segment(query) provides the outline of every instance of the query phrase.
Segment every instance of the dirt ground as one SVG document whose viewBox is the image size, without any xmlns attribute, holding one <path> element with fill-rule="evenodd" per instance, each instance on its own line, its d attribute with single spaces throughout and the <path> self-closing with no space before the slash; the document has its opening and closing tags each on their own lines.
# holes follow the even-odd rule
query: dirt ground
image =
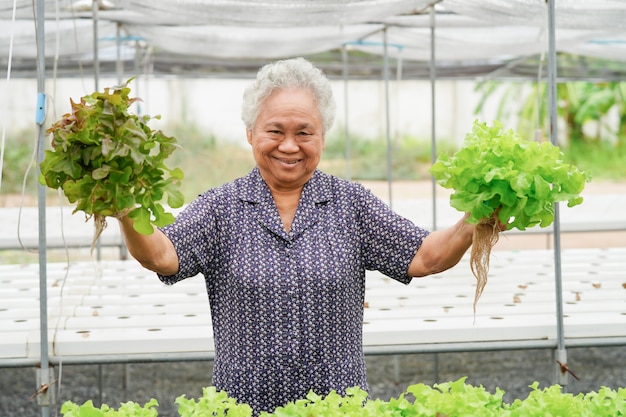
<svg viewBox="0 0 626 417">
<path fill-rule="evenodd" d="M 433 185 L 431 181 L 394 181 L 391 185 L 391 190 L 389 184 L 383 181 L 360 181 L 363 185 L 372 190 L 372 192 L 381 198 L 387 199 L 390 191 L 393 199 L 416 198 L 430 198 L 433 194 Z M 601 248 L 626 246 L 626 231 L 601 232 L 565 233 L 561 235 L 560 246 L 565 249 L 570 248 L 593 247 Z M 543 248 L 550 249 L 554 247 L 554 239 L 552 235 L 531 233 L 517 233 L 502 237 L 493 250 L 532 249 Z M 615 194 L 626 195 L 626 179 L 619 181 L 598 180 L 587 183 L 582 196 L 592 195 Z M 36 196 L 28 195 L 23 197 L 17 194 L 0 195 L 0 207 L 19 207 L 20 205 L 36 207 L 38 203 Z M 448 198 L 452 192 L 437 185 L 435 193 L 436 198 Z M 57 196 L 47 196 L 46 205 L 53 205 L 58 204 Z"/>
</svg>

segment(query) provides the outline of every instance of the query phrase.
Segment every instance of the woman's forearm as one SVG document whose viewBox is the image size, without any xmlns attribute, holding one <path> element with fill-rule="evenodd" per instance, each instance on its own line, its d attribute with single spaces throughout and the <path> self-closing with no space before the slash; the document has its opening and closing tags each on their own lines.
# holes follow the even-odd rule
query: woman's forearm
<svg viewBox="0 0 626 417">
<path fill-rule="evenodd" d="M 456 265 L 471 246 L 473 233 L 475 226 L 470 224 L 465 221 L 468 216 L 466 215 L 454 225 L 448 228 L 432 232 L 425 238 L 410 265 L 409 264 L 408 275 L 414 277 L 420 277 L 444 271 Z"/>
<path fill-rule="evenodd" d="M 173 244 L 162 232 L 155 227 L 153 233 L 149 235 L 143 235 L 134 230 L 133 225 L 133 220 L 126 216 L 119 219 L 120 226 L 124 239 L 126 245 L 130 253 L 140 264 L 146 268 L 163 275 L 173 275 L 177 273 L 179 268 L 178 257 Z"/>
</svg>

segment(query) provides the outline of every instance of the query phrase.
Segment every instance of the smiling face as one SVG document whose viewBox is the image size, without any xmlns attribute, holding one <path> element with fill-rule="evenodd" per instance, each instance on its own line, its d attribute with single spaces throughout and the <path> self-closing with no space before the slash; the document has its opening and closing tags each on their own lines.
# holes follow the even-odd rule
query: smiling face
<svg viewBox="0 0 626 417">
<path fill-rule="evenodd" d="M 272 191 L 286 192 L 300 190 L 313 174 L 320 160 L 324 146 L 324 136 L 322 120 L 314 97 L 309 91 L 300 89 L 280 89 L 271 94 L 265 101 L 252 129 L 247 131 L 247 138 L 252 147 L 255 160 L 262 176 Z"/>
</svg>

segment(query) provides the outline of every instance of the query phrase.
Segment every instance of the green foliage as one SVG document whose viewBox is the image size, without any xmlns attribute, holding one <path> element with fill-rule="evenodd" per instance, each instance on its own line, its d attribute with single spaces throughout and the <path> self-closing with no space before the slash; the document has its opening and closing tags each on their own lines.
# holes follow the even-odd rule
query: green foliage
<svg viewBox="0 0 626 417">
<path fill-rule="evenodd" d="M 14 133 L 14 137 L 8 137 L 2 167 L 2 191 L 9 193 L 17 193 L 21 192 L 25 174 L 27 167 L 34 156 L 33 149 L 33 145 L 35 142 L 35 132 L 31 129 L 27 129 Z M 35 171 L 33 167 L 31 173 Z"/>
<path fill-rule="evenodd" d="M 247 404 L 239 403 L 234 399 L 229 397 L 224 391 L 218 391 L 213 387 L 204 387 L 203 394 L 197 401 L 193 399 L 188 399 L 183 395 L 174 400 L 179 407 L 178 412 L 181 417 L 202 417 L 206 416 L 225 417 L 250 417 L 252 414 L 252 408 Z"/>
<path fill-rule="evenodd" d="M 570 143 L 574 143 L 593 140 L 600 141 L 600 126 L 604 124 L 607 131 L 611 131 L 611 126 L 606 122 L 605 117 L 613 108 L 621 118 L 612 133 L 616 134 L 626 128 L 623 124 L 626 120 L 626 98 L 623 93 L 626 83 L 612 82 L 597 83 L 583 82 L 569 82 L 557 85 L 558 107 L 557 111 L 559 116 L 565 123 L 567 137 Z M 593 134 L 586 133 L 584 127 L 589 122 L 597 122 L 597 128 Z M 542 95 L 546 96 L 545 87 Z"/>
<path fill-rule="evenodd" d="M 561 386 L 555 385 L 540 390 L 537 381 L 530 386 L 531 391 L 526 399 L 517 399 L 511 404 L 503 403 L 504 391 L 497 388 L 495 393 L 491 393 L 481 386 L 476 387 L 466 383 L 466 376 L 455 381 L 432 385 L 418 384 L 409 386 L 405 393 L 388 401 L 370 399 L 365 391 L 357 387 L 347 389 L 345 396 L 333 391 L 326 396 L 318 395 L 311 391 L 305 398 L 291 402 L 271 413 L 261 412 L 260 417 L 311 417 L 315 416 L 334 417 L 458 417 L 466 416 L 499 417 L 613 417 L 626 416 L 626 388 L 614 390 L 603 386 L 596 392 L 574 395 L 561 392 Z M 222 391 L 218 391 L 213 387 L 203 388 L 203 395 L 197 401 L 180 396 L 176 400 L 180 417 L 250 417 L 253 411 L 249 405 L 238 402 Z M 61 412 L 64 417 L 155 417 L 157 402 L 153 399 L 142 407 L 134 402 L 124 403 L 116 410 L 106 405 L 96 408 L 90 400 L 80 406 L 70 401 L 63 404 Z"/>
<path fill-rule="evenodd" d="M 155 417 L 159 414 L 156 409 L 158 402 L 152 398 L 149 402 L 142 406 L 140 404 L 133 402 L 122 403 L 117 410 L 105 404 L 98 408 L 94 406 L 92 401 L 90 400 L 81 405 L 77 405 L 69 400 L 62 405 L 61 412 L 65 417 Z"/>
<path fill-rule="evenodd" d="M 173 215 L 165 211 L 161 201 L 167 197 L 167 202 L 173 209 L 183 205 L 183 197 L 178 187 L 184 173 L 178 168 L 170 169 L 163 163 L 178 147 L 175 138 L 167 136 L 160 131 L 153 131 L 148 125 L 150 117 L 128 113 L 129 106 L 139 99 L 129 97 L 130 89 L 128 85 L 131 78 L 126 84 L 82 97 L 78 104 L 71 100 L 71 113 L 65 115 L 46 131 L 52 134 L 52 150 L 46 150 L 44 159 L 41 164 L 41 182 L 51 188 L 61 188 L 70 203 L 76 203 L 75 211 L 83 211 L 88 219 L 94 216 L 97 225 L 107 216 L 119 216 L 127 213 L 134 221 L 135 230 L 143 234 L 150 234 L 153 230 L 152 225 L 163 226 L 174 221 Z"/>
<path fill-rule="evenodd" d="M 367 404 L 367 393 L 363 390 L 357 387 L 353 387 L 346 390 L 346 395 L 341 395 L 334 391 L 325 396 L 318 395 L 311 391 L 305 398 L 288 404 L 283 407 L 279 407 L 272 413 L 261 413 L 261 417 L 290 417 L 329 416 L 347 416 L 362 417 L 386 415 L 379 413 L 379 407 L 373 407 L 373 404 Z"/>
<path fill-rule="evenodd" d="M 178 138 L 178 142 L 182 147 L 184 151 L 174 153 L 171 160 L 174 166 L 185 166 L 185 182 L 180 185 L 186 201 L 190 201 L 209 188 L 216 187 L 246 174 L 256 165 L 250 147 L 245 138 L 245 133 L 242 128 L 241 142 L 219 142 L 217 138 L 205 129 L 199 129 L 196 125 L 174 124 L 166 129 Z"/>
<path fill-rule="evenodd" d="M 626 82 L 584 82 L 576 81 L 556 84 L 557 106 L 557 115 L 565 128 L 564 133 L 568 143 L 602 140 L 600 126 L 618 141 L 623 143 L 626 131 Z M 479 115 L 489 98 L 499 93 L 501 94 L 496 119 L 507 120 L 513 116 L 517 116 L 517 132 L 524 137 L 533 137 L 537 129 L 544 132 L 549 131 L 548 87 L 545 82 L 538 83 L 500 82 L 489 81 L 477 84 L 476 89 L 484 94 L 473 112 Z M 610 118 L 605 117 L 612 111 L 617 114 L 617 123 L 612 125 L 608 122 Z M 592 132 L 586 131 L 585 126 L 590 122 L 595 122 L 596 130 Z"/>
<path fill-rule="evenodd" d="M 600 177 L 615 180 L 622 180 L 626 179 L 626 140 L 621 144 L 613 144 L 606 141 L 592 141 L 590 142 L 577 142 L 569 144 L 564 151 L 565 161 L 593 174 L 594 179 Z"/>
<path fill-rule="evenodd" d="M 554 202 L 567 201 L 570 208 L 583 202 L 580 194 L 589 178 L 588 174 L 571 165 L 564 163 L 560 149 L 548 142 L 541 143 L 526 141 L 520 138 L 514 131 L 502 129 L 501 123 L 496 121 L 492 127 L 485 123 L 475 122 L 472 131 L 466 135 L 464 146 L 452 156 L 442 154 L 431 168 L 431 172 L 441 186 L 455 190 L 450 199 L 451 206 L 462 212 L 470 212 L 468 222 L 476 224 L 482 219 L 490 217 L 495 210 L 499 209 L 499 218 L 503 223 L 512 218 L 507 229 L 517 228 L 521 230 L 537 225 L 544 227 L 549 226 L 554 220 Z"/>
<path fill-rule="evenodd" d="M 190 201 L 206 189 L 219 185 L 246 174 L 254 165 L 252 153 L 242 133 L 241 144 L 222 141 L 203 130 L 192 125 L 172 124 L 163 129 L 178 139 L 177 143 L 182 149 L 172 154 L 168 162 L 172 166 L 184 167 L 185 181 L 179 182 L 184 201 Z M 345 178 L 348 172 L 353 180 L 386 180 L 386 147 L 384 139 L 374 140 L 355 138 L 351 141 L 351 161 L 345 160 L 345 141 L 338 138 L 327 138 L 327 146 L 319 167 L 325 171 Z M 565 156 L 564 160 L 592 173 L 595 180 L 605 179 L 620 180 L 626 178 L 626 146 L 614 145 L 605 141 L 587 141 L 583 142 L 573 142 L 561 148 Z M 410 137 L 397 139 L 393 147 L 393 180 L 422 180 L 430 178 L 429 172 L 431 147 L 429 141 Z M 2 193 L 17 193 L 21 191 L 24 172 L 32 156 L 35 132 L 26 132 L 7 137 L 2 184 Z M 441 141 L 437 146 L 438 153 L 454 153 L 458 148 L 449 141 Z M 29 197 L 36 198 L 34 187 L 27 187 L 26 192 Z M 56 193 L 51 189 L 50 196 L 56 199 Z"/>
<path fill-rule="evenodd" d="M 496 393 L 492 394 L 482 387 L 475 387 L 466 383 L 465 377 L 453 382 L 435 384 L 433 388 L 424 384 L 411 385 L 406 391 L 416 398 L 412 406 L 417 416 L 469 416 L 478 415 L 485 417 L 498 416 L 502 415 L 504 390 L 496 389 Z"/>
<path fill-rule="evenodd" d="M 563 393 L 560 386 L 556 385 L 539 390 L 537 381 L 531 385 L 532 391 L 525 400 L 516 400 L 506 408 L 510 417 L 553 416 L 560 416 L 567 417 L 571 416 L 582 417 L 615 416 L 626 416 L 626 389 L 620 387 L 617 391 L 603 387 L 597 392 L 576 395 Z"/>
<path fill-rule="evenodd" d="M 388 175 L 387 158 L 387 144 L 385 138 L 372 139 L 352 138 L 348 144 L 342 137 L 327 138 L 326 146 L 320 166 L 322 170 L 340 177 L 345 177 L 349 171 L 352 179 L 363 180 L 386 180 Z M 431 163 L 431 151 L 432 147 L 430 141 L 409 137 L 401 137 L 393 140 L 391 146 L 392 180 L 420 180 L 429 178 L 428 168 Z M 450 141 L 440 141 L 437 146 L 440 152 L 452 152 L 454 148 Z"/>
</svg>

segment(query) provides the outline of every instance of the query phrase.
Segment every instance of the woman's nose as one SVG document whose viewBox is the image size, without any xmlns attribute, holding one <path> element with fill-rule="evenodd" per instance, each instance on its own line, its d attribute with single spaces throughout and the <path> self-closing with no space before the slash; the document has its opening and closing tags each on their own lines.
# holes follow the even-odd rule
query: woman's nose
<svg viewBox="0 0 626 417">
<path fill-rule="evenodd" d="M 286 152 L 294 152 L 298 150 L 299 148 L 297 141 L 294 135 L 287 134 L 281 142 L 279 146 L 279 150 Z"/>
</svg>

